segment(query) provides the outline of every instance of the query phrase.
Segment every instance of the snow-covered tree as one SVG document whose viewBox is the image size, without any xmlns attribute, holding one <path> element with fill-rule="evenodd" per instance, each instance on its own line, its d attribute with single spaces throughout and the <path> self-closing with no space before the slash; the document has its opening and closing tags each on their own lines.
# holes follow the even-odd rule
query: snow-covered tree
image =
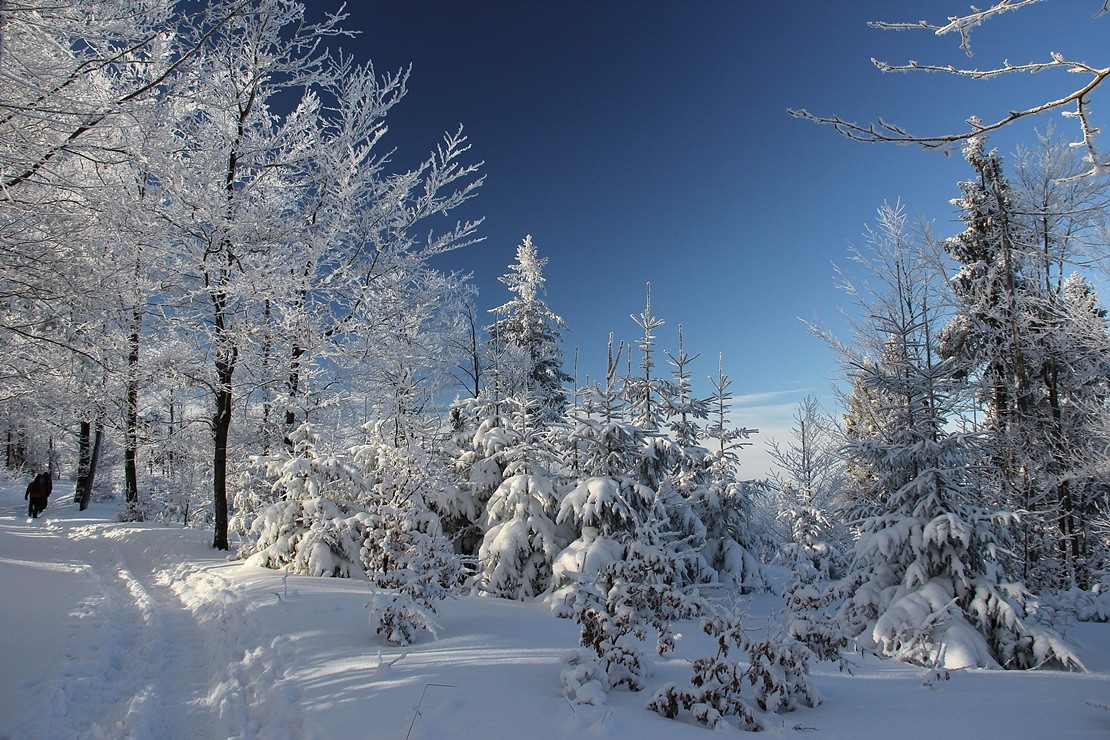
<svg viewBox="0 0 1110 740">
<path fill-rule="evenodd" d="M 1043 493 L 1039 508 L 1047 522 L 1042 562 L 1038 563 L 1036 581 L 1054 586 L 1088 588 L 1092 583 L 1092 559 L 1098 546 L 1089 526 L 1105 498 L 1109 462 L 1104 452 L 1108 433 L 1106 397 L 1107 359 L 1110 342 L 1104 310 L 1090 280 L 1091 266 L 1099 264 L 1107 223 L 1110 183 L 1103 178 L 1081 177 L 1086 164 L 1050 127 L 1032 147 L 1018 149 L 1012 182 L 1015 206 L 1022 219 L 1032 223 L 1028 231 L 1036 241 L 1019 247 L 1028 254 L 1028 280 L 1038 285 L 1033 306 L 1031 363 L 1038 395 L 1034 418 L 1038 437 L 1047 441 L 1034 458 L 1032 448 L 1025 451 L 1035 462 Z M 1104 273 L 1094 272 L 1096 281 Z"/>
<path fill-rule="evenodd" d="M 391 643 L 405 645 L 412 643 L 421 632 L 428 632 L 435 638 L 438 634 L 438 626 L 435 621 L 436 603 L 458 589 L 463 579 L 462 563 L 452 551 L 448 542 L 417 498 L 395 498 L 377 503 L 364 518 L 365 530 L 361 555 L 371 581 L 380 590 L 370 601 L 370 622 L 376 633 Z"/>
<path fill-rule="evenodd" d="M 506 478 L 511 458 L 523 441 L 523 435 L 515 422 L 520 418 L 512 413 L 513 402 L 501 396 L 501 385 L 494 370 L 492 381 L 484 387 L 476 398 L 458 400 L 452 404 L 449 413 L 453 467 L 454 495 L 443 502 L 444 523 L 454 539 L 459 553 L 475 556 L 485 533 L 484 518 L 487 504 Z"/>
<path fill-rule="evenodd" d="M 244 530 L 248 538 L 237 554 L 249 564 L 313 576 L 362 577 L 366 574 L 360 552 L 367 532 L 363 514 L 369 483 L 358 468 L 342 456 L 327 453 L 319 448 L 320 439 L 309 424 L 302 424 L 293 434 L 294 452 L 282 451 L 268 457 L 255 458 L 253 479 L 248 481 L 237 498 L 243 522 L 233 522 L 237 529 Z"/>
<path fill-rule="evenodd" d="M 574 617 L 581 627 L 579 642 L 593 653 L 579 652 L 563 672 L 563 682 L 569 696 L 580 703 L 593 703 L 595 685 L 582 680 L 584 675 L 606 690 L 623 686 L 635 692 L 644 689 L 649 667 L 640 647 L 641 641 L 655 636 L 657 654 L 662 655 L 674 649 L 675 641 L 671 628 L 673 622 L 691 618 L 703 612 L 706 604 L 697 594 L 684 587 L 687 568 L 684 562 L 692 556 L 692 550 L 676 547 L 676 539 L 660 519 L 647 521 L 637 526 L 634 537 L 628 542 L 624 556 L 602 566 L 593 582 L 581 584 L 574 596 L 572 607 Z"/>
<path fill-rule="evenodd" d="M 556 522 L 571 526 L 579 535 L 557 558 L 553 566 L 556 587 L 593 582 L 604 567 L 623 558 L 637 528 L 647 521 L 665 519 L 665 512 L 654 491 L 626 476 L 592 476 L 581 481 L 562 498 Z"/>
<path fill-rule="evenodd" d="M 737 653 L 742 652 L 749 642 L 742 628 L 742 614 L 734 613 L 703 619 L 703 632 L 717 640 L 716 654 L 698 659 L 692 664 L 691 687 L 685 688 L 670 682 L 659 689 L 648 704 L 648 708 L 670 719 L 676 719 L 683 710 L 691 712 L 696 721 L 713 729 L 732 729 L 730 718 L 739 722 L 739 730 L 756 731 L 763 729 L 744 693 L 744 685 L 747 672 Z"/>
<path fill-rule="evenodd" d="M 460 588 L 465 576 L 462 561 L 453 550 L 433 504 L 450 486 L 432 462 L 430 453 L 409 438 L 398 444 L 388 423 L 379 422 L 368 429 L 368 442 L 353 449 L 353 460 L 369 481 L 365 513 L 359 519 L 365 524 L 360 557 L 371 583 L 380 590 L 370 601 L 370 623 L 377 633 L 393 644 L 410 645 L 422 631 L 437 637 L 436 603 Z"/>
<path fill-rule="evenodd" d="M 614 348 L 614 337 L 610 333 L 604 381 L 595 381 L 586 391 L 586 403 L 580 416 L 570 420 L 571 424 L 569 445 L 575 448 L 574 457 L 579 460 L 578 469 L 586 476 L 616 476 L 627 475 L 635 468 L 641 452 L 644 435 L 641 429 L 627 420 L 627 411 L 624 396 L 624 385 L 618 375 L 621 355 L 624 349 L 623 341 Z"/>
<path fill-rule="evenodd" d="M 672 384 L 673 394 L 668 400 L 668 428 L 676 444 L 685 451 L 686 458 L 693 456 L 698 459 L 704 455 L 704 449 L 699 443 L 704 439 L 704 425 L 710 414 L 709 401 L 694 394 L 691 365 L 699 358 L 699 354 L 690 355 L 685 351 L 683 326 L 678 326 L 678 348 L 676 353 L 666 352 L 668 362 L 672 367 Z M 684 467 L 696 467 L 697 460 L 684 459 L 683 463 Z"/>
<path fill-rule="evenodd" d="M 203 50 L 174 76 L 176 106 L 167 122 L 174 137 L 190 146 L 169 147 L 149 164 L 159 188 L 159 214 L 172 228 L 174 282 L 164 300 L 174 304 L 168 325 L 208 360 L 206 376 L 200 379 L 212 402 L 215 548 L 227 548 L 227 474 L 235 449 L 232 431 L 233 413 L 250 395 L 235 382 L 241 371 L 279 392 L 284 408 L 272 410 L 288 430 L 314 373 L 324 367 L 349 366 L 353 357 L 373 357 L 360 342 L 375 338 L 370 326 L 385 328 L 384 318 L 404 313 L 422 278 L 427 258 L 469 242 L 477 224 L 466 222 L 422 238 L 415 235 L 415 224 L 449 212 L 472 195 L 480 180 L 462 160 L 468 147 L 461 133 L 450 134 L 425 161 L 409 171 L 394 173 L 377 145 L 385 133 L 384 116 L 405 91 L 405 74 L 378 76 L 370 65 L 358 67 L 329 53 L 321 42 L 342 32 L 336 15 L 308 24 L 302 5 L 284 0 L 221 1 L 209 3 L 188 28 L 212 28 Z"/>
<path fill-rule="evenodd" d="M 548 260 L 540 257 L 530 235 L 526 235 L 516 251 L 516 261 L 509 266 L 510 272 L 498 278 L 515 297 L 490 312 L 499 318 L 486 328 L 489 352 L 502 362 L 517 366 L 514 371 L 504 368 L 507 397 L 533 395 L 538 403 L 535 411 L 536 425 L 543 426 L 563 415 L 567 401 L 566 383 L 572 380 L 563 367 L 562 333 L 566 328 L 564 320 L 551 311 L 540 295 L 547 293 L 542 272 Z"/>
<path fill-rule="evenodd" d="M 692 504 L 706 528 L 705 558 L 719 582 L 734 585 L 746 593 L 767 586 L 766 574 L 760 562 L 760 554 L 770 549 L 771 539 L 758 523 L 754 513 L 756 497 L 763 494 L 761 482 L 741 479 L 739 475 L 739 450 L 751 444 L 748 439 L 759 430 L 733 425 L 729 419 L 732 409 L 732 379 L 723 372 L 723 354 L 718 359 L 718 373 L 710 378 L 713 391 L 710 400 L 710 421 L 705 434 L 714 442 L 705 461 L 708 483 L 697 489 L 697 496 Z"/>
<path fill-rule="evenodd" d="M 626 392 L 628 396 L 631 421 L 644 430 L 654 432 L 662 428 L 666 413 L 666 401 L 672 394 L 667 378 L 653 376 L 656 365 L 656 336 L 655 331 L 665 325 L 665 321 L 652 313 L 651 296 L 651 286 L 649 282 L 646 286 L 645 310 L 638 315 L 631 315 L 632 319 L 643 333 L 637 342 L 641 355 L 639 366 L 643 374 L 638 376 L 630 374 L 626 382 Z"/>
<path fill-rule="evenodd" d="M 817 396 L 809 395 L 798 403 L 788 441 L 769 440 L 768 451 L 775 468 L 770 481 L 780 500 L 782 509 L 795 506 L 829 508 L 838 498 L 845 481 L 844 463 L 838 449 L 842 435 L 832 418 L 823 411 Z"/>
<path fill-rule="evenodd" d="M 985 151 L 981 138 L 970 142 L 964 153 L 976 173 L 975 179 L 961 184 L 964 231 L 943 244 L 959 268 L 951 283 L 958 309 L 944 329 L 942 349 L 977 392 L 992 465 L 982 484 L 999 504 L 1025 512 L 1018 528 L 1021 577 L 1044 586 L 1088 585 L 1089 579 L 1083 520 L 1087 515 L 1082 486 L 1106 481 L 1074 451 L 1105 435 L 1104 406 L 1090 380 L 1099 376 L 1100 352 L 1094 348 L 1108 346 L 1106 327 L 1094 318 L 1100 310 L 1091 292 L 1083 308 L 1066 297 L 1067 272 L 1090 255 L 1085 242 L 1096 236 L 1098 223 L 1091 218 L 1105 200 L 1103 190 L 1087 179 L 1071 179 L 1079 165 L 1059 143 L 1044 137 L 1038 156 L 1024 155 L 1017 188 L 1004 174 L 998 153 Z"/>
<path fill-rule="evenodd" d="M 783 511 L 779 516 L 791 526 L 791 538 L 782 549 L 783 560 L 791 572 L 789 580 L 783 589 L 784 613 L 784 629 L 786 633 L 806 646 L 818 659 L 844 662 L 839 652 L 848 645 L 847 635 L 832 617 L 829 607 L 837 598 L 831 583 L 843 575 L 844 557 L 828 540 L 834 529 L 832 522 L 823 510 L 811 507 L 801 507 Z"/>
<path fill-rule="evenodd" d="M 884 206 L 879 213 L 879 229 L 871 234 L 872 255 L 855 254 L 867 274 L 848 285 L 867 319 L 857 326 L 856 347 L 839 346 L 847 369 L 863 386 L 877 389 L 888 405 L 876 411 L 877 435 L 849 442 L 848 453 L 870 472 L 870 513 L 855 525 L 859 532 L 847 574 L 839 584 L 845 597 L 837 612 L 843 629 L 886 654 L 927 665 L 1026 668 L 1038 666 L 1079 667 L 1078 659 L 1058 635 L 1027 618 L 1024 609 L 1028 596 L 1021 584 L 1008 580 L 998 563 L 1012 515 L 986 507 L 970 484 L 969 469 L 978 444 L 974 437 L 948 430 L 959 367 L 939 357 L 937 335 L 940 280 L 924 255 L 929 235 L 911 235 L 902 208 Z M 878 359 L 864 363 L 867 353 Z"/>
<path fill-rule="evenodd" d="M 549 475 L 519 473 L 505 479 L 493 494 L 486 507 L 485 532 L 478 554 L 480 566 L 479 587 L 485 592 L 508 598 L 525 599 L 537 596 L 550 588 L 552 579 L 552 563 L 567 544 L 567 532 L 561 532 L 555 521 L 558 513 L 559 497 L 555 482 Z"/>
</svg>

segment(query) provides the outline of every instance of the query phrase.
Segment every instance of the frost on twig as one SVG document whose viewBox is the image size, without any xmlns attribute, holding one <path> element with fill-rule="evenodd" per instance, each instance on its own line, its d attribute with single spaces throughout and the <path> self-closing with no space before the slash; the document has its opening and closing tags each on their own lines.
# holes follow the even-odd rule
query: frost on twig
<svg viewBox="0 0 1110 740">
<path fill-rule="evenodd" d="M 1086 161 L 1092 166 L 1087 175 L 1103 175 L 1110 172 L 1110 158 L 1100 154 L 1096 146 L 1095 137 L 1100 131 L 1090 121 L 1090 94 L 1110 76 L 1110 66 L 1098 67 L 1069 58 L 1059 52 L 1050 52 L 1048 60 L 1014 65 L 1007 60 L 1000 66 L 982 69 L 958 67 L 954 65 L 930 65 L 911 60 L 904 64 L 894 64 L 872 59 L 876 67 L 882 72 L 935 72 L 979 80 L 1017 73 L 1032 74 L 1049 70 L 1059 70 L 1083 76 L 1086 82 L 1065 95 L 1028 107 L 1011 111 L 994 121 L 985 123 L 977 117 L 968 118 L 966 129 L 945 134 L 922 136 L 880 118 L 875 122 L 859 124 L 837 116 L 818 116 L 804 109 L 788 109 L 789 114 L 796 118 L 833 126 L 839 133 L 853 140 L 865 142 L 888 142 L 919 145 L 927 149 L 946 149 L 950 146 L 1002 128 L 1020 119 L 1059 109 L 1065 117 L 1078 119 L 1082 137 L 1071 145 L 1086 149 Z M 999 0 L 988 8 L 981 10 L 975 8 L 967 15 L 950 17 L 944 25 L 933 24 L 923 20 L 914 23 L 870 22 L 870 27 L 886 30 L 928 30 L 939 36 L 957 32 L 961 39 L 961 49 L 971 57 L 970 35 L 972 30 L 991 18 L 1007 11 L 1017 10 L 1041 0 Z M 1105 0 L 1093 17 L 1098 17 L 1110 11 L 1110 0 Z"/>
</svg>

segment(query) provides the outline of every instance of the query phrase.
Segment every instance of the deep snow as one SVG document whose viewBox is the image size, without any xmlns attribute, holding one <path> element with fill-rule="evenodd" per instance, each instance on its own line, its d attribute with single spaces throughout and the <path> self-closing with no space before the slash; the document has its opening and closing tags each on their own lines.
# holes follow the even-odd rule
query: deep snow
<svg viewBox="0 0 1110 740">
<path fill-rule="evenodd" d="M 378 642 L 367 621 L 368 586 L 365 582 L 301 577 L 245 566 L 210 548 L 210 532 L 113 521 L 118 504 L 95 504 L 82 513 L 71 502 L 72 485 L 57 482 L 49 507 L 41 519 L 28 520 L 21 486 L 0 486 L 0 657 L 0 738 L 419 738 L 553 738 L 568 737 L 705 738 L 710 731 L 687 722 L 667 720 L 643 708 L 656 685 L 689 679 L 689 660 L 711 652 L 696 623 L 682 624 L 678 655 L 659 661 L 648 692 L 611 692 L 606 707 L 571 706 L 560 692 L 561 657 L 577 646 L 577 624 L 551 617 L 546 605 L 461 597 L 440 606 L 440 640 L 426 638 L 404 650 Z M 1110 736 L 1110 692 L 1110 624 L 1071 624 L 1063 627 L 1089 669 L 1087 673 L 957 671 L 945 682 L 926 688 L 922 668 L 857 655 L 852 677 L 822 663 L 813 678 L 826 703 L 782 716 L 759 714 L 769 734 L 825 738 L 1061 738 Z M 749 617 L 753 630 L 762 630 L 778 599 L 766 595 L 751 599 Z"/>
</svg>

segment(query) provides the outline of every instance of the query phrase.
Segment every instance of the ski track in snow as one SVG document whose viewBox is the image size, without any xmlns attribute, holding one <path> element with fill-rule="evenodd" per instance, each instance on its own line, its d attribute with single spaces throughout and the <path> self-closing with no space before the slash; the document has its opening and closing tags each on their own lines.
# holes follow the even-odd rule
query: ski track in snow
<svg viewBox="0 0 1110 740">
<path fill-rule="evenodd" d="M 212 566 L 159 562 L 155 559 L 166 550 L 152 540 L 171 537 L 195 537 L 198 533 L 146 526 L 71 521 L 46 515 L 40 521 L 36 546 L 68 551 L 72 569 L 86 583 L 88 595 L 79 602 L 60 634 L 50 635 L 67 659 L 62 673 L 25 687 L 38 701 L 29 707 L 22 721 L 0 731 L 0 736 L 18 740 L 52 737 L 82 740 L 189 738 L 282 738 L 303 736 L 299 691 L 283 682 L 286 668 L 294 664 L 293 644 L 283 636 L 266 636 L 247 629 L 244 615 L 230 611 L 237 602 L 231 582 L 217 574 L 220 567 L 229 567 L 214 554 Z"/>
</svg>

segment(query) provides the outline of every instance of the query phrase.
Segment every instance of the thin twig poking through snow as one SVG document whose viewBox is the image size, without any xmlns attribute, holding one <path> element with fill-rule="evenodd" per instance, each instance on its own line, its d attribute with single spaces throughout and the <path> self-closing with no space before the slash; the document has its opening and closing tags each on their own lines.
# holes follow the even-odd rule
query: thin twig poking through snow
<svg viewBox="0 0 1110 740">
<path fill-rule="evenodd" d="M 383 667 L 390 668 L 402 660 L 408 657 L 408 653 L 403 653 L 399 655 L 391 660 L 387 661 L 383 658 L 382 652 L 380 648 L 377 655 L 378 659 L 378 664 L 375 668 L 381 668 Z"/>
<path fill-rule="evenodd" d="M 409 739 L 417 718 L 420 714 L 421 704 L 428 688 L 431 687 L 458 688 L 454 685 L 429 683 L 425 685 L 417 704 L 413 707 L 414 711 L 413 717 L 405 737 L 405 740 L 409 740 Z"/>
</svg>

